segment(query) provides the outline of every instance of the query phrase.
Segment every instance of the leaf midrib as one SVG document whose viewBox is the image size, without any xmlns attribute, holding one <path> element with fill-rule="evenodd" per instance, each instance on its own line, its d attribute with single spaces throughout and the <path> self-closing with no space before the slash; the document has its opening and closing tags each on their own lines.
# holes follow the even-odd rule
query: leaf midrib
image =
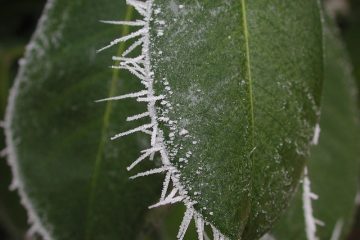
<svg viewBox="0 0 360 240">
<path fill-rule="evenodd" d="M 103 158 L 103 153 L 105 145 L 109 138 L 107 131 L 109 126 L 111 113 L 112 109 L 112 101 L 107 101 L 103 118 L 103 126 L 101 130 L 101 136 L 94 164 L 93 172 L 92 176 L 90 180 L 90 185 L 88 203 L 87 216 L 85 230 L 85 240 L 91 240 L 91 235 L 92 223 L 91 221 L 93 213 L 93 209 L 95 198 L 95 194 L 97 186 L 98 180 L 99 175 Z M 120 69 L 113 69 L 112 79 L 110 85 L 108 97 L 113 97 L 116 93 L 116 85 L 118 78 L 119 80 Z M 129 5 L 126 10 L 125 21 L 130 21 L 132 17 L 133 13 L 133 8 Z M 125 49 L 126 42 L 122 42 L 119 47 L 117 52 L 119 56 Z M 129 32 L 129 26 L 124 25 L 122 31 L 121 36 L 126 36 Z"/>
<path fill-rule="evenodd" d="M 253 185 L 252 181 L 253 181 L 254 170 L 253 165 L 253 153 L 255 150 L 255 138 L 254 134 L 255 130 L 254 105 L 253 86 L 253 84 L 251 70 L 250 48 L 249 39 L 249 34 L 247 16 L 246 4 L 246 0 L 240 0 L 241 2 L 241 13 L 242 17 L 243 31 L 245 43 L 246 69 L 245 79 L 248 81 L 248 88 L 250 107 L 250 111 L 251 117 L 250 115 L 251 139 L 251 151 L 249 156 L 250 160 L 250 172 L 251 174 L 249 179 L 250 193 L 252 192 Z M 249 200 L 248 198 L 249 203 L 248 210 L 249 210 L 248 215 L 248 220 L 249 220 L 251 209 L 251 196 Z M 246 227 L 247 223 L 245 226 Z"/>
<path fill-rule="evenodd" d="M 245 42 L 246 54 L 246 65 L 248 85 L 250 87 L 248 88 L 249 94 L 250 104 L 251 118 L 252 136 L 252 141 L 254 144 L 254 113 L 253 94 L 253 87 L 251 70 L 250 55 L 249 36 L 247 17 L 246 9 L 245 0 L 241 0 L 242 2 L 242 7 L 243 25 Z"/>
</svg>

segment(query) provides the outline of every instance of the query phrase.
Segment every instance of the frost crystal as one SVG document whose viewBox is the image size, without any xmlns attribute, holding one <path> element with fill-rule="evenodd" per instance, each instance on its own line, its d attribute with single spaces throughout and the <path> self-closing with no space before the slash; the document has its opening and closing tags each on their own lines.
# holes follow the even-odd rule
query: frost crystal
<svg viewBox="0 0 360 240">
<path fill-rule="evenodd" d="M 159 202 L 149 207 L 152 208 L 174 203 L 181 202 L 185 204 L 186 208 L 183 220 L 180 226 L 177 239 L 182 240 L 186 233 L 190 223 L 194 218 L 199 240 L 208 239 L 205 230 L 205 225 L 210 225 L 213 231 L 214 240 L 223 240 L 228 239 L 214 226 L 203 219 L 202 215 L 195 210 L 194 206 L 196 202 L 192 201 L 180 181 L 180 173 L 176 167 L 171 163 L 170 158 L 176 155 L 178 150 L 176 146 L 170 150 L 166 148 L 163 136 L 163 132 L 158 128 L 158 121 L 168 123 L 170 131 L 169 136 L 171 142 L 177 135 L 187 137 L 189 133 L 185 128 L 178 131 L 176 125 L 177 121 L 172 121 L 168 118 L 164 116 L 157 116 L 157 112 L 155 106 L 158 101 L 167 112 L 166 108 L 172 109 L 171 103 L 166 100 L 166 96 L 162 95 L 156 96 L 154 90 L 154 74 L 151 69 L 150 46 L 150 22 L 152 19 L 153 7 L 153 0 L 126 0 L 128 4 L 136 9 L 143 19 L 132 21 L 100 21 L 107 24 L 122 25 L 140 27 L 140 28 L 129 34 L 116 39 L 112 41 L 106 46 L 98 50 L 100 52 L 122 42 L 133 41 L 127 49 L 123 52 L 121 56 L 114 56 L 112 59 L 118 63 L 111 68 L 120 69 L 126 69 L 140 80 L 145 89 L 140 91 L 119 96 L 98 100 L 97 102 L 120 100 L 130 98 L 134 98 L 139 102 L 143 102 L 147 103 L 147 112 L 128 117 L 126 121 L 133 121 L 147 117 L 150 117 L 150 123 L 135 128 L 118 134 L 112 137 L 112 140 L 120 138 L 136 132 L 142 132 L 151 135 L 151 148 L 141 151 L 141 155 L 126 169 L 130 171 L 140 163 L 148 158 L 153 159 L 156 152 L 160 154 L 162 163 L 161 167 L 137 174 L 131 177 L 131 179 L 161 173 L 166 173 Z M 136 48 L 141 48 L 141 54 L 136 57 L 129 57 L 129 54 L 133 52 Z M 168 94 L 172 94 L 171 88 L 167 80 L 163 79 L 164 86 Z M 157 36 L 162 36 L 165 29 L 161 29 L 157 31 Z M 155 15 L 159 14 L 162 10 L 158 8 L 154 10 Z M 164 27 L 165 23 L 160 20 L 156 22 Z M 192 153 L 190 151 L 186 153 L 186 157 L 190 157 Z M 192 142 L 197 145 L 197 140 Z M 181 4 L 180 9 L 185 7 Z M 169 190 L 170 185 L 173 187 Z"/>
<path fill-rule="evenodd" d="M 259 239 L 262 240 L 276 240 L 275 237 L 268 233 L 269 234 L 265 234 L 262 238 Z"/>
<path fill-rule="evenodd" d="M 336 223 L 336 225 L 335 226 L 330 240 L 339 240 L 341 236 L 342 228 L 343 230 L 344 221 L 341 219 L 339 219 Z"/>
<path fill-rule="evenodd" d="M 321 129 L 319 124 L 316 124 L 314 131 L 314 133 L 313 138 L 311 143 L 313 144 L 311 145 L 318 145 L 320 135 Z"/>
<path fill-rule="evenodd" d="M 312 200 L 317 200 L 318 196 L 315 194 L 311 192 L 311 183 L 308 175 L 308 171 L 306 167 L 304 171 L 303 190 L 303 204 L 305 223 L 305 227 L 306 235 L 308 240 L 317 240 L 319 239 L 316 234 L 316 225 L 324 226 L 324 223 L 319 220 L 315 219 L 313 215 Z"/>
</svg>

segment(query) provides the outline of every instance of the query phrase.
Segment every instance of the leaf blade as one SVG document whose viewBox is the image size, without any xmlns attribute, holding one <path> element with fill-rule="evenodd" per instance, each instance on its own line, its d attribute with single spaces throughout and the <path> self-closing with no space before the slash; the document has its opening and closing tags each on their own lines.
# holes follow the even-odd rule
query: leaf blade
<svg viewBox="0 0 360 240">
<path fill-rule="evenodd" d="M 140 229 L 145 217 L 147 206 L 154 202 L 157 197 L 155 186 L 161 186 L 158 177 L 151 181 L 138 180 L 130 183 L 125 166 L 138 155 L 139 150 L 147 145 L 139 135 L 132 137 L 128 146 L 126 142 L 110 142 L 110 136 L 122 128 L 131 127 L 135 123 L 127 123 L 119 128 L 117 120 L 124 118 L 130 113 L 136 113 L 145 107 L 129 101 L 121 106 L 114 106 L 108 129 L 104 130 L 103 116 L 107 116 L 106 104 L 95 103 L 94 100 L 108 95 L 109 91 L 123 92 L 138 86 L 129 73 L 118 76 L 105 68 L 111 59 L 111 52 L 96 55 L 95 46 L 99 46 L 102 39 L 110 39 L 122 32 L 118 27 L 108 28 L 97 22 L 99 19 L 120 17 L 125 15 L 126 1 L 114 2 L 82 1 L 78 0 L 67 3 L 59 1 L 50 1 L 36 32 L 28 48 L 24 64 L 19 72 L 7 112 L 7 135 L 8 145 L 12 150 L 10 162 L 17 173 L 16 177 L 27 205 L 33 225 L 33 231 L 40 231 L 45 239 L 102 239 L 116 239 L 120 236 L 134 238 L 138 233 L 132 229 Z M 97 189 L 90 188 L 95 157 L 101 155 L 102 167 L 98 174 Z M 115 222 L 119 222 L 118 228 L 111 225 Z M 104 144 L 102 150 L 98 151 L 100 144 Z"/>
<path fill-rule="evenodd" d="M 311 157 L 308 164 L 310 177 L 313 190 L 319 197 L 313 204 L 314 217 L 324 222 L 326 226 L 317 226 L 317 236 L 321 239 L 346 239 L 348 233 L 351 228 L 356 206 L 355 202 L 358 186 L 359 153 L 358 148 L 360 141 L 359 137 L 354 133 L 359 131 L 359 113 L 357 107 L 357 96 L 354 92 L 355 80 L 350 70 L 349 59 L 343 46 L 333 20 L 328 17 L 326 22 L 325 33 L 325 77 L 323 97 L 323 107 L 320 125 L 322 129 L 318 146 L 314 146 L 311 151 Z M 301 194 L 300 188 L 290 208 L 272 232 L 277 239 L 286 239 L 290 237 L 294 239 L 306 239 Z"/>
<path fill-rule="evenodd" d="M 261 231 L 266 231 L 282 211 L 295 188 L 303 170 L 305 159 L 308 155 L 310 142 L 317 121 L 320 102 L 322 71 L 322 40 L 320 14 L 317 2 L 294 1 L 290 3 L 254 1 L 230 1 L 214 2 L 202 1 L 194 3 L 185 0 L 168 2 L 164 1 L 154 1 L 159 12 L 157 16 L 158 21 L 164 21 L 166 26 L 153 25 L 153 58 L 156 78 L 159 82 L 156 89 L 165 96 L 167 92 L 164 88 L 168 81 L 172 94 L 167 95 L 166 101 L 172 105 L 166 117 L 179 122 L 173 126 L 165 123 L 161 126 L 169 143 L 168 147 L 171 151 L 182 145 L 176 158 L 184 158 L 189 161 L 171 159 L 182 175 L 181 179 L 191 199 L 197 202 L 195 208 L 224 234 L 233 239 L 241 238 L 248 239 L 259 237 Z M 178 133 L 183 128 L 189 132 L 188 141 Z M 251 61 L 252 84 L 249 84 L 249 61 Z M 252 104 L 248 89 L 253 89 L 254 99 Z M 281 164 L 269 160 L 278 155 Z M 244 23 L 248 23 L 248 37 L 244 31 Z M 254 112 L 254 131 L 251 131 L 252 121 L 252 112 Z M 251 134 L 254 134 L 255 144 L 251 143 Z M 187 152 L 193 152 L 191 157 L 185 157 Z M 175 132 L 170 127 L 179 127 Z M 197 31 L 185 31 L 188 29 L 197 29 Z M 277 171 L 276 175 L 272 176 L 272 171 Z"/>
</svg>

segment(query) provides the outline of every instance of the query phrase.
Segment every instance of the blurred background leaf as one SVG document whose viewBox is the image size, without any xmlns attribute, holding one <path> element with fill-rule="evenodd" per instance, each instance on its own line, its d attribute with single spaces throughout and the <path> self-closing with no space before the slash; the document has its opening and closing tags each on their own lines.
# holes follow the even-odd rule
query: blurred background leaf
<svg viewBox="0 0 360 240">
<path fill-rule="evenodd" d="M 353 64 L 354 70 L 353 68 L 354 74 L 357 80 L 358 88 L 360 85 L 360 0 L 351 0 L 349 4 L 349 8 L 348 9 L 347 14 L 338 16 L 338 21 L 341 27 L 344 40 L 348 49 L 349 54 Z"/>
<path fill-rule="evenodd" d="M 360 89 L 360 0 L 350 0 L 346 2 L 349 3 L 348 4 L 345 12 L 336 14 L 337 19 L 341 29 L 343 38 L 353 65 L 353 72 L 356 79 L 358 92 Z M 358 207 L 357 215 L 354 223 L 352 231 L 349 237 L 350 240 L 358 240 L 360 237 L 360 208 Z M 360 94 L 358 94 L 358 105 L 360 108 Z"/>
<path fill-rule="evenodd" d="M 360 171 L 360 135 L 355 133 L 360 133 L 359 110 L 357 106 L 355 88 L 355 80 L 352 75 L 350 62 L 344 46 L 340 40 L 338 30 L 331 19 L 327 18 L 325 29 L 325 76 L 322 103 L 322 111 L 320 124 L 321 133 L 318 145 L 313 146 L 310 159 L 308 163 L 309 177 L 311 181 L 311 190 L 320 198 L 312 202 L 313 216 L 323 222 L 325 226 L 317 225 L 317 233 L 318 239 L 346 239 L 352 226 L 356 208 L 356 197 L 359 184 L 358 176 Z M 272 233 L 277 240 L 289 239 L 298 240 L 306 239 L 305 224 L 302 196 L 303 190 L 301 186 L 290 208 Z"/>
<path fill-rule="evenodd" d="M 9 0 L 4 0 L 1 2 L 0 15 L 0 104 L 0 122 L 3 119 L 9 90 L 11 86 L 17 71 L 18 61 L 22 56 L 25 47 L 34 29 L 43 7 L 45 0 L 19 0 L 15 1 Z M 28 226 L 26 213 L 21 204 L 17 193 L 9 190 L 9 186 L 12 180 L 11 171 L 5 160 L 4 156 L 0 156 L 0 239 L 9 240 L 20 240 L 24 239 Z M 5 145 L 3 132 L 1 128 L 0 135 L 0 148 L 5 154 Z"/>
</svg>

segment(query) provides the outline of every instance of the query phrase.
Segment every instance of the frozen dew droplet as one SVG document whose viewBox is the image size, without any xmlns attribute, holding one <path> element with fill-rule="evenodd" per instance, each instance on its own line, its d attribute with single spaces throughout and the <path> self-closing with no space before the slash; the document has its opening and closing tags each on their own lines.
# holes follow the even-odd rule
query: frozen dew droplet
<svg viewBox="0 0 360 240">
<path fill-rule="evenodd" d="M 185 129 L 181 129 L 179 133 L 180 137 L 181 136 L 188 134 L 188 131 Z"/>
</svg>

